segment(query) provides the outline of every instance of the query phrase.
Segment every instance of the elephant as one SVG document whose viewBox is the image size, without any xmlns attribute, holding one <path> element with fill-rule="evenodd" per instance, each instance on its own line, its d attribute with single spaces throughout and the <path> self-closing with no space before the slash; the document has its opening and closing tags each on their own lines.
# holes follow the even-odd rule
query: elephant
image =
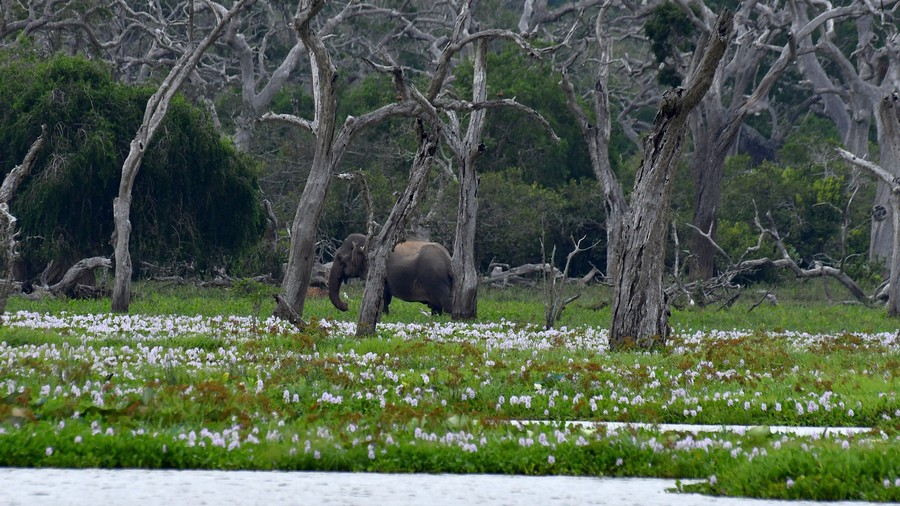
<svg viewBox="0 0 900 506">
<path fill-rule="evenodd" d="M 388 307 L 393 297 L 406 301 L 424 303 L 432 310 L 432 314 L 442 314 L 445 309 L 449 311 L 452 302 L 451 293 L 453 280 L 450 253 L 439 243 L 416 241 L 406 241 L 396 245 L 387 260 L 384 293 L 383 313 L 389 314 Z M 336 251 L 329 275 L 328 290 L 331 303 L 341 311 L 347 311 L 349 305 L 340 298 L 340 285 L 348 279 L 359 277 L 365 278 L 367 272 L 365 244 L 366 236 L 362 234 L 350 234 Z"/>
</svg>

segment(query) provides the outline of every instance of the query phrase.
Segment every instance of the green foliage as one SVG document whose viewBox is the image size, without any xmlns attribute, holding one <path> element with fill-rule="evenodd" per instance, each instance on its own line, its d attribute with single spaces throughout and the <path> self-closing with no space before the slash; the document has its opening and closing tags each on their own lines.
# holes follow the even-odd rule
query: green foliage
<svg viewBox="0 0 900 506">
<path fill-rule="evenodd" d="M 540 113 L 549 123 L 561 140 L 560 144 L 555 144 L 544 129 L 540 127 L 533 117 L 517 110 L 492 109 L 487 112 L 483 142 L 487 147 L 486 152 L 477 159 L 477 170 L 481 173 L 498 171 L 513 167 L 520 167 L 526 179 L 550 187 L 560 186 L 573 179 L 594 178 L 584 138 L 579 126 L 567 108 L 565 95 L 558 86 L 559 78 L 548 62 L 530 59 L 517 46 L 505 45 L 497 50 L 489 52 L 487 66 L 487 100 L 512 98 Z M 460 98 L 471 99 L 471 91 L 473 70 L 471 63 L 467 62 L 456 69 L 454 86 Z M 618 153 L 612 153 L 611 158 L 615 159 Z"/>
<path fill-rule="evenodd" d="M 681 84 L 682 77 L 674 66 L 671 58 L 673 54 L 691 50 L 693 43 L 690 39 L 695 30 L 687 15 L 673 2 L 667 1 L 654 8 L 644 26 L 644 33 L 651 42 L 651 49 L 658 63 L 664 64 L 657 77 L 658 82 L 663 85 L 673 87 Z"/>
<path fill-rule="evenodd" d="M 535 183 L 528 183 L 520 170 L 512 169 L 506 171 L 482 175 L 479 187 L 479 213 L 477 227 L 476 257 L 482 269 L 486 270 L 491 260 L 516 266 L 526 263 L 538 263 L 543 261 L 540 241 L 544 242 L 548 261 L 553 246 L 557 248 L 556 261 L 564 263 L 566 254 L 574 248 L 570 238 L 578 239 L 587 234 L 585 247 L 605 235 L 602 196 L 594 182 L 574 183 L 554 190 Z M 585 253 L 572 268 L 572 272 L 585 272 L 590 269 L 589 261 L 605 263 L 605 249 L 597 248 L 590 253 Z"/>
<path fill-rule="evenodd" d="M 45 61 L 5 53 L 0 76 L 0 141 L 7 149 L 0 154 L 0 164 L 6 172 L 19 163 L 39 132 L 41 123 L 49 125 L 50 135 L 30 178 L 24 182 L 12 205 L 24 238 L 21 249 L 24 260 L 36 270 L 51 260 L 62 264 L 87 256 L 111 254 L 109 239 L 114 227 L 112 217 L 112 199 L 117 195 L 121 167 L 143 115 L 144 105 L 154 90 L 115 84 L 105 66 L 80 58 L 57 55 Z M 163 264 L 190 263 L 199 271 L 223 262 L 258 241 L 264 222 L 258 199 L 257 170 L 255 163 L 221 139 L 200 111 L 177 96 L 163 125 L 146 154 L 133 190 L 132 215 L 132 255 L 137 266 L 144 262 Z"/>
<path fill-rule="evenodd" d="M 779 154 L 778 162 L 767 161 L 754 166 L 747 156 L 730 157 L 726 162 L 719 230 L 719 244 L 735 259 L 756 243 L 759 232 L 753 221 L 757 213 L 764 227 L 775 227 L 800 264 L 809 264 L 816 260 L 842 266 L 860 282 L 866 282 L 873 271 L 866 261 L 869 228 L 867 203 L 873 200 L 873 188 L 853 169 L 836 160 L 833 150 L 836 134 L 828 121 L 810 116 L 789 136 Z M 764 243 L 764 249 L 753 254 L 773 258 L 780 256 L 769 242 Z M 847 222 L 847 241 L 842 243 L 842 225 Z"/>
</svg>

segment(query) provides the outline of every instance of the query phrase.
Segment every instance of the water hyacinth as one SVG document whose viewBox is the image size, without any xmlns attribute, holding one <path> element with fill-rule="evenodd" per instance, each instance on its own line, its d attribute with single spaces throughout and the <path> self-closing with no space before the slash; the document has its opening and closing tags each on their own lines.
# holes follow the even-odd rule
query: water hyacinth
<svg viewBox="0 0 900 506">
<path fill-rule="evenodd" d="M 462 472 L 551 472 L 645 476 L 648 464 L 662 474 L 708 477 L 707 486 L 720 487 L 726 475 L 715 470 L 725 462 L 753 463 L 807 444 L 803 452 L 825 445 L 844 452 L 869 452 L 873 435 L 885 444 L 900 445 L 895 428 L 900 414 L 899 385 L 890 364 L 900 353 L 895 334 L 817 335 L 789 332 L 762 335 L 746 331 L 682 332 L 672 337 L 663 353 L 610 353 L 605 328 L 569 327 L 549 330 L 503 320 L 495 323 L 382 323 L 377 337 L 359 342 L 353 322 L 317 321 L 316 339 L 306 339 L 291 324 L 272 318 L 47 314 L 22 311 L 2 316 L 4 327 L 43 332 L 47 339 L 16 343 L 0 340 L 0 390 L 11 400 L 0 406 L 0 465 L 17 465 L 4 459 L 3 438 L 25 437 L 22 427 L 52 422 L 52 433 L 33 458 L 49 459 L 43 464 L 71 465 L 98 443 L 159 449 L 147 462 L 170 465 L 266 466 L 289 469 L 402 470 L 400 462 L 420 461 L 423 470 Z M 660 424 L 666 422 L 754 425 L 835 425 L 875 427 L 871 434 L 814 437 L 745 430 L 700 433 L 602 426 L 580 427 L 562 422 L 577 420 Z M 835 368 L 809 367 L 822 347 L 841 349 L 830 358 L 845 364 Z M 498 456 L 507 450 L 530 456 L 522 468 L 509 468 Z M 897 474 L 877 477 L 877 483 L 893 483 Z M 545 420 L 548 424 L 517 424 L 515 420 Z M 448 455 L 437 460 L 423 456 L 431 451 Z M 119 465 L 135 465 L 123 451 Z M 737 343 L 758 346 L 749 354 Z M 857 389 L 857 381 L 867 381 L 867 389 Z"/>
</svg>

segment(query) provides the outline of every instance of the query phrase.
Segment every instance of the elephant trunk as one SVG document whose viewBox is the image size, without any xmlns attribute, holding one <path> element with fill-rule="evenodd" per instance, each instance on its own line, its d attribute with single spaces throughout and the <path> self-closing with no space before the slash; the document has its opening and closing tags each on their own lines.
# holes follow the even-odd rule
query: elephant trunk
<svg viewBox="0 0 900 506">
<path fill-rule="evenodd" d="M 328 287 L 330 301 L 339 311 L 348 311 L 348 304 L 340 299 L 340 291 L 341 285 L 344 280 L 342 273 L 343 273 L 343 266 L 336 260 L 332 265 L 329 276 Z"/>
</svg>

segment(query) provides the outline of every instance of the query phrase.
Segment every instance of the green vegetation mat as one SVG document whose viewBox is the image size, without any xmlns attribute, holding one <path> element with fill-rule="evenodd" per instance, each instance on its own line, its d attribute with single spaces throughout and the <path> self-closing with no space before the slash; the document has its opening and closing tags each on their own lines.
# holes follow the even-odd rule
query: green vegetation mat
<svg viewBox="0 0 900 506">
<path fill-rule="evenodd" d="M 540 290 L 483 290 L 479 297 L 480 321 L 460 323 L 421 313 L 424 306 L 394 301 L 373 339 L 352 337 L 360 286 L 350 286 L 351 311 L 342 315 L 323 298 L 309 298 L 305 312 L 312 322 L 304 331 L 270 318 L 274 288 L 250 285 L 228 291 L 138 284 L 131 315 L 109 315 L 109 301 L 12 300 L 0 328 L 0 466 L 320 470 L 633 476 L 702 480 L 678 488 L 712 494 L 793 499 L 900 501 L 900 340 L 895 324 L 881 308 L 808 302 L 797 297 L 778 306 L 739 302 L 726 311 L 710 308 L 673 311 L 674 337 L 658 352 L 610 352 L 607 347 L 608 293 L 593 287 L 566 310 L 558 328 L 544 331 Z M 805 436 L 768 430 L 775 426 L 866 427 L 861 433 Z M 695 432 L 656 426 L 671 423 L 749 426 L 726 431 Z M 655 426 L 578 427 L 565 421 L 650 423 Z M 523 420 L 543 420 L 544 424 L 518 424 Z"/>
</svg>

